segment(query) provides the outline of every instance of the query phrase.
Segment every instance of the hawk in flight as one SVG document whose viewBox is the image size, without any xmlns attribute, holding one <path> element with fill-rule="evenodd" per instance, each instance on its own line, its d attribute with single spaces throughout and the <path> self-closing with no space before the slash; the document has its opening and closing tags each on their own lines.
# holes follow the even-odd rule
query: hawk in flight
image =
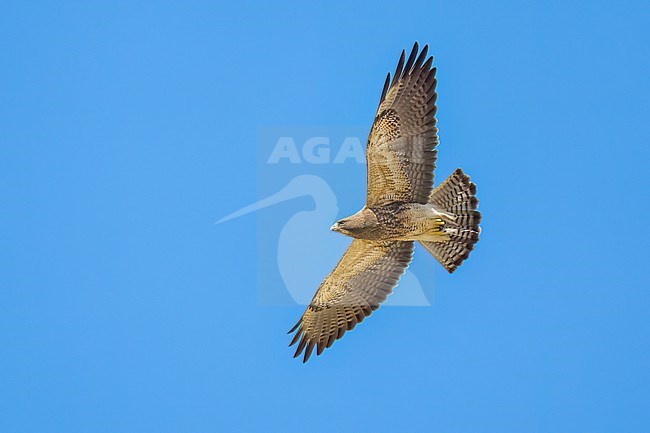
<svg viewBox="0 0 650 433">
<path fill-rule="evenodd" d="M 408 58 L 402 53 L 392 80 L 389 72 L 385 82 L 376 115 L 367 142 L 366 152 L 367 168 L 367 187 L 366 204 L 360 211 L 335 223 L 330 229 L 354 238 L 349 247 L 334 269 L 321 284 L 303 315 L 289 333 L 296 332 L 290 345 L 298 344 L 294 358 L 304 352 L 303 362 L 307 362 L 315 347 L 318 355 L 376 310 L 392 291 L 412 259 L 415 240 L 420 243 L 450 274 L 468 257 L 479 237 L 481 216 L 477 210 L 476 186 L 462 170 L 458 169 L 439 185 L 433 188 L 438 139 L 436 123 L 436 67 L 432 68 L 433 57 L 427 57 L 428 45 L 420 51 L 416 42 Z"/>
</svg>

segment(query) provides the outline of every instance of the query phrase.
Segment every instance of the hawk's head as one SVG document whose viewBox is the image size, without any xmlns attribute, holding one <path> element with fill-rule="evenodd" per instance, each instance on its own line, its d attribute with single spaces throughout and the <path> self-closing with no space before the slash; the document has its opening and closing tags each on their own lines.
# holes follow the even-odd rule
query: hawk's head
<svg viewBox="0 0 650 433">
<path fill-rule="evenodd" d="M 369 209 L 365 208 L 353 215 L 342 219 L 336 222 L 331 228 L 331 230 L 349 236 L 356 238 L 367 238 L 371 231 L 378 226 L 376 215 Z"/>
<path fill-rule="evenodd" d="M 351 232 L 356 231 L 360 228 L 355 222 L 350 220 L 350 217 L 339 220 L 329 228 L 333 231 L 341 233 L 349 236 Z"/>
</svg>

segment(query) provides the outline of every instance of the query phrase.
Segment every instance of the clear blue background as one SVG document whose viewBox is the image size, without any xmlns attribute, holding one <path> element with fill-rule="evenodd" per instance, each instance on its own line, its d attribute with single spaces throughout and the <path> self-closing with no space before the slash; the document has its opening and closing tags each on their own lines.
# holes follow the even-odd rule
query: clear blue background
<svg viewBox="0 0 650 433">
<path fill-rule="evenodd" d="M 344 2 L 310 6 L 188 2 L 2 2 L 0 15 L 0 432 L 432 431 L 455 432 L 639 432 L 650 430 L 648 231 L 649 96 L 648 3 L 643 1 L 581 2 Z M 385 73 L 394 68 L 400 50 L 417 41 L 430 44 L 439 69 L 440 174 L 461 166 L 478 182 L 485 232 L 472 258 L 451 278 L 420 249 L 412 265 L 424 282 L 436 280 L 436 300 L 432 308 L 386 308 L 319 357 L 304 366 L 291 358 L 286 332 L 301 312 L 301 307 L 264 307 L 256 304 L 254 215 L 217 227 L 212 222 L 255 199 L 256 126 L 261 125 L 370 125 Z"/>
</svg>

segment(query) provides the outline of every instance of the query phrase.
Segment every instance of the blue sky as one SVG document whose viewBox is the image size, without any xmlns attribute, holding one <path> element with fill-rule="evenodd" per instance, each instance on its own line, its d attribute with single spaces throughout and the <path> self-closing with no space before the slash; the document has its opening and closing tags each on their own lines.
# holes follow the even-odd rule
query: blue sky
<svg viewBox="0 0 650 433">
<path fill-rule="evenodd" d="M 647 2 L 426 2 L 269 5 L 207 2 L 4 2 L 0 8 L 0 431 L 7 432 L 426 431 L 457 432 L 638 432 L 650 429 L 648 230 L 649 97 L 647 44 L 650 9 Z M 257 275 L 258 262 L 274 259 L 257 255 L 256 217 L 252 214 L 219 226 L 213 221 L 257 199 L 257 128 L 263 126 L 369 127 L 386 72 L 393 70 L 400 51 L 416 41 L 429 44 L 439 70 L 439 180 L 461 165 L 477 182 L 485 230 L 474 254 L 452 277 L 420 249 L 411 265 L 425 287 L 436 286 L 433 306 L 383 308 L 321 356 L 304 365 L 292 359 L 286 332 L 302 312 L 302 306 L 261 306 L 256 297 L 265 275 Z M 340 217 L 356 211 L 364 197 L 357 166 L 339 171 L 358 190 L 340 205 Z"/>
</svg>

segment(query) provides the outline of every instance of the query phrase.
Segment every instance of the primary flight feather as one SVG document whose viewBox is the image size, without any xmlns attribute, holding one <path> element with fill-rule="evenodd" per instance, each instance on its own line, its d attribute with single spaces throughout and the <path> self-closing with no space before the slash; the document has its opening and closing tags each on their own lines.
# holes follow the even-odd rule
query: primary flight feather
<svg viewBox="0 0 650 433">
<path fill-rule="evenodd" d="M 459 169 L 433 190 L 433 184 L 438 140 L 436 124 L 436 68 L 432 68 L 433 57 L 427 57 L 427 45 L 420 51 L 416 42 L 407 60 L 403 50 L 392 80 L 389 72 L 383 88 L 379 105 L 366 145 L 367 177 L 366 204 L 360 211 L 335 223 L 331 229 L 354 239 L 335 268 L 322 282 L 305 312 L 289 333 L 296 332 L 290 345 L 298 343 L 294 358 L 304 352 L 303 362 L 307 361 L 315 348 L 318 355 L 372 313 L 392 292 L 412 258 L 416 240 L 451 273 L 466 259 L 479 237 L 481 215 L 477 210 L 476 185 Z"/>
</svg>

